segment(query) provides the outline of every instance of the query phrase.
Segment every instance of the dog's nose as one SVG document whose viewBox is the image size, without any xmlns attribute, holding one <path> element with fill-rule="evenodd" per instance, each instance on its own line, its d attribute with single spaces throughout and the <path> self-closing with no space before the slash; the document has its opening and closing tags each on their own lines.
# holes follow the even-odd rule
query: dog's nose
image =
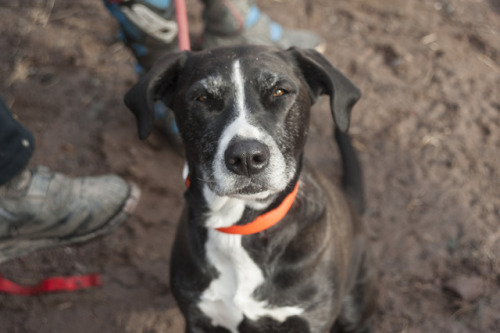
<svg viewBox="0 0 500 333">
<path fill-rule="evenodd" d="M 239 140 L 231 143 L 226 150 L 225 155 L 225 162 L 228 169 L 239 175 L 251 176 L 260 172 L 268 165 L 270 153 L 268 147 L 256 140 Z"/>
</svg>

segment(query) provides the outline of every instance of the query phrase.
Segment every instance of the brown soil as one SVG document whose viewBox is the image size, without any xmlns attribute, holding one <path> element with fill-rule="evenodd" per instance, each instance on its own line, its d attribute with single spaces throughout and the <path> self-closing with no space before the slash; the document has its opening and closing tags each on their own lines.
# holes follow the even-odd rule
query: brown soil
<svg viewBox="0 0 500 333">
<path fill-rule="evenodd" d="M 260 2 L 262 9 L 285 26 L 313 29 L 329 41 L 326 56 L 361 88 L 365 95 L 354 111 L 351 132 L 365 169 L 368 210 L 365 220 L 373 240 L 381 292 L 375 323 L 376 332 L 500 332 L 500 3 L 495 0 L 382 0 L 282 0 Z M 170 292 L 168 277 L 170 248 L 182 202 L 182 158 L 176 155 L 159 132 L 143 143 L 137 137 L 134 119 L 121 102 L 125 91 L 135 82 L 134 59 L 116 38 L 117 26 L 99 0 L 65 1 L 7 0 L 0 3 L 0 92 L 19 119 L 36 134 L 37 148 L 32 164 L 42 164 L 77 177 L 113 172 L 139 184 L 143 194 L 136 214 L 113 234 L 80 246 L 41 251 L 0 265 L 0 274 L 26 285 L 48 276 L 101 272 L 104 286 L 86 291 L 29 297 L 0 295 L 0 332 L 121 332 L 182 332 L 183 323 Z M 327 99 L 322 99 L 315 107 L 308 150 L 309 158 L 323 171 L 336 179 L 340 176 L 338 156 L 333 141 Z M 195 28 L 200 29 L 200 4 L 189 0 L 190 20 Z"/>
</svg>

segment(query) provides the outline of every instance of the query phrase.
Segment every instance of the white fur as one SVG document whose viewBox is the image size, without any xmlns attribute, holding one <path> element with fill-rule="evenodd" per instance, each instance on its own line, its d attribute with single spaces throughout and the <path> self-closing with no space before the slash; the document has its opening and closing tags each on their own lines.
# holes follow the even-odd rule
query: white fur
<svg viewBox="0 0 500 333">
<path fill-rule="evenodd" d="M 236 223 L 241 217 L 245 208 L 245 203 L 243 200 L 232 198 L 225 196 L 224 197 L 218 196 L 205 185 L 203 188 L 204 197 L 211 211 L 208 215 L 204 225 L 208 228 L 217 228 L 230 226 Z"/>
<path fill-rule="evenodd" d="M 226 150 L 231 140 L 237 136 L 242 138 L 259 140 L 269 148 L 270 154 L 269 164 L 262 175 L 265 181 L 268 190 L 249 197 L 243 196 L 239 198 L 253 200 L 266 198 L 273 194 L 282 191 L 286 186 L 291 175 L 293 175 L 295 170 L 286 170 L 286 162 L 274 139 L 267 133 L 263 130 L 251 124 L 249 112 L 246 107 L 244 78 L 241 70 L 239 60 L 233 64 L 233 71 L 231 79 L 233 84 L 236 88 L 235 99 L 235 107 L 237 113 L 235 119 L 226 126 L 219 140 L 218 145 L 213 164 L 213 172 L 216 193 L 228 193 L 235 189 L 237 183 L 241 187 L 248 185 L 251 181 L 249 177 L 246 184 L 241 184 L 242 180 L 241 176 L 234 175 L 226 166 L 224 156 Z"/>
<path fill-rule="evenodd" d="M 221 233 L 212 228 L 225 227 L 235 224 L 241 217 L 247 206 L 256 209 L 265 209 L 275 198 L 275 194 L 283 190 L 295 170 L 286 171 L 286 162 L 276 143 L 269 134 L 250 123 L 248 112 L 245 105 L 244 79 L 240 68 L 240 64 L 237 60 L 233 65 L 232 82 L 236 89 L 235 101 L 237 113 L 235 118 L 224 130 L 219 141 L 213 165 L 215 186 L 218 191 L 213 191 L 205 184 L 203 188 L 203 194 L 209 208 L 205 225 L 208 229 L 208 237 L 205 245 L 207 261 L 218 271 L 219 275 L 202 294 L 198 306 L 201 311 L 212 320 L 212 325 L 225 327 L 232 332 L 237 332 L 237 327 L 245 317 L 251 320 L 257 320 L 262 317 L 268 316 L 279 322 L 283 322 L 290 316 L 298 315 L 303 312 L 303 308 L 290 306 L 282 307 L 270 307 L 267 301 L 258 301 L 252 295 L 258 287 L 264 283 L 265 279 L 262 271 L 252 259 L 242 245 L 242 236 Z M 264 176 L 268 189 L 259 193 L 247 195 L 220 196 L 215 193 L 227 193 L 234 189 L 237 177 L 225 167 L 224 154 L 230 142 L 236 136 L 251 139 L 255 139 L 267 145 L 270 151 L 270 160 Z"/>
<path fill-rule="evenodd" d="M 189 169 L 188 164 L 189 163 L 185 162 L 182 173 L 182 177 L 184 182 L 186 182 L 187 179 L 189 175 Z"/>
<path fill-rule="evenodd" d="M 217 96 L 220 92 L 223 85 L 223 79 L 221 76 L 217 75 L 213 75 L 205 78 L 198 83 L 202 85 L 202 86 L 206 88 L 208 92 L 212 94 Z"/>
<path fill-rule="evenodd" d="M 287 317 L 301 314 L 304 310 L 299 307 L 270 307 L 266 301 L 259 301 L 253 298 L 253 293 L 264 281 L 263 273 L 242 246 L 242 235 L 225 234 L 209 228 L 207 242 L 205 247 L 207 259 L 216 269 L 219 274 L 218 278 L 213 280 L 201 296 L 198 306 L 201 311 L 212 320 L 212 325 L 225 327 L 232 332 L 238 332 L 237 328 L 240 322 L 246 317 L 251 320 L 257 320 L 261 317 L 268 316 L 279 322 L 283 322 Z M 233 224 L 241 217 L 243 210 L 238 214 L 238 209 L 234 209 L 235 216 L 228 214 L 227 209 L 228 203 L 233 204 L 239 199 L 228 199 L 224 201 L 219 197 L 212 201 L 213 205 L 209 214 L 208 223 L 215 223 L 225 226 Z M 244 207 L 241 201 L 234 207 Z"/>
</svg>

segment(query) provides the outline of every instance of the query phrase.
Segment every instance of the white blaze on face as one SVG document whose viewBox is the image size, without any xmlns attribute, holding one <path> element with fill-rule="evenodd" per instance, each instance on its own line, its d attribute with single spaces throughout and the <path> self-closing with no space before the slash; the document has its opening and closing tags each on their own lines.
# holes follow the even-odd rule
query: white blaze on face
<svg viewBox="0 0 500 333">
<path fill-rule="evenodd" d="M 244 184 L 248 185 L 251 182 L 249 178 L 245 179 L 227 169 L 225 162 L 225 153 L 231 141 L 235 138 L 259 141 L 268 147 L 270 152 L 270 158 L 269 163 L 265 170 L 258 175 L 260 185 L 265 184 L 265 188 L 261 193 L 253 194 L 248 197 L 242 196 L 238 198 L 254 200 L 265 198 L 272 194 L 284 190 L 295 170 L 286 170 L 287 167 L 285 159 L 273 137 L 264 130 L 251 123 L 251 114 L 246 105 L 245 86 L 245 79 L 242 72 L 240 63 L 237 59 L 233 64 L 231 79 L 235 90 L 234 100 L 235 116 L 233 120 L 227 124 L 220 137 L 213 164 L 214 192 L 224 194 L 239 189 L 235 187 Z"/>
</svg>

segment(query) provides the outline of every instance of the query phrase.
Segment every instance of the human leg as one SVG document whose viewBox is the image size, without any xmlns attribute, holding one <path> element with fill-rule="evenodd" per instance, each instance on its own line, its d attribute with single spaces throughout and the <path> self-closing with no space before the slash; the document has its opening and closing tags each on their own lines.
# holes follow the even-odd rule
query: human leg
<svg viewBox="0 0 500 333">
<path fill-rule="evenodd" d="M 71 178 L 44 167 L 26 168 L 33 151 L 33 136 L 18 122 L 13 117 L 6 105 L 0 100 L 0 175 L 2 179 L 0 186 L 0 263 L 38 249 L 72 244 L 85 241 L 107 233 L 124 221 L 135 208 L 140 195 L 139 189 L 116 175 L 93 177 Z"/>
<path fill-rule="evenodd" d="M 204 18 L 204 23 L 203 48 L 208 48 L 225 45 L 251 44 L 264 45 L 272 45 L 284 49 L 291 47 L 310 48 L 315 49 L 320 52 L 324 52 L 325 46 L 323 39 L 313 32 L 302 30 L 287 29 L 270 19 L 268 15 L 262 13 L 254 0 L 201 0 L 205 3 Z"/>
<path fill-rule="evenodd" d="M 293 46 L 303 48 L 314 48 L 323 53 L 325 46 L 323 39 L 313 32 L 303 30 L 285 29 L 259 10 L 255 0 L 201 0 L 205 6 L 203 14 L 204 24 L 204 31 L 200 45 L 196 47 L 207 48 L 228 45 L 251 44 L 272 45 L 285 49 Z M 106 7 L 120 24 L 120 37 L 133 52 L 139 64 L 139 72 L 150 69 L 154 62 L 163 54 L 177 49 L 177 27 L 175 15 L 174 0 L 103 0 Z"/>
</svg>

